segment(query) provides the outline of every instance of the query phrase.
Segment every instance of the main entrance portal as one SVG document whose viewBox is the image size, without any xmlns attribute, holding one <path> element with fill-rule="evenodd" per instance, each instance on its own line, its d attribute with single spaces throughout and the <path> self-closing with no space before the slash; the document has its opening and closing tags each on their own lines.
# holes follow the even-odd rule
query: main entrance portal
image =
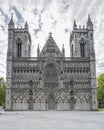
<svg viewBox="0 0 104 130">
<path fill-rule="evenodd" d="M 44 75 L 45 73 L 44 86 L 50 88 L 51 88 L 50 91 L 50 96 L 48 97 L 47 104 L 47 109 L 50 110 L 55 110 L 56 106 L 56 101 L 55 103 L 54 95 L 51 93 L 53 93 L 53 89 L 56 87 L 58 87 L 58 72 L 56 67 L 55 64 L 51 63 L 49 63 L 45 68 L 45 72 Z"/>
<path fill-rule="evenodd" d="M 74 110 L 75 100 L 72 96 L 70 99 L 70 110 Z"/>
<path fill-rule="evenodd" d="M 48 101 L 48 110 L 55 110 L 56 103 L 53 97 L 50 97 Z"/>
</svg>

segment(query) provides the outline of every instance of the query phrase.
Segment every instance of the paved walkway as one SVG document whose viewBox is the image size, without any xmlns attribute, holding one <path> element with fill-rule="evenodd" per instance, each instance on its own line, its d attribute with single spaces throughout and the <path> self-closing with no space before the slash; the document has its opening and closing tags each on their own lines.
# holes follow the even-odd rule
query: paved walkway
<svg viewBox="0 0 104 130">
<path fill-rule="evenodd" d="M 34 111 L 24 112 L 20 112 L 16 111 L 18 112 L 3 112 L 0 116 L 0 130 L 104 130 L 104 112 L 80 112 L 62 111 Z"/>
</svg>

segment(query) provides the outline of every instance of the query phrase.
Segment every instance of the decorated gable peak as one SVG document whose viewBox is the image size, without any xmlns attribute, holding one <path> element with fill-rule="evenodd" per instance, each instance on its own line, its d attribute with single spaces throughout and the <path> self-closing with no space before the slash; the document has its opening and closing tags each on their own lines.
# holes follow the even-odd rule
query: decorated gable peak
<svg viewBox="0 0 104 130">
<path fill-rule="evenodd" d="M 50 32 L 49 37 L 41 52 L 40 55 L 40 57 L 47 57 L 51 56 L 58 57 L 62 57 L 63 56 L 62 53 L 55 42 L 52 36 L 52 32 L 51 34 Z"/>
</svg>

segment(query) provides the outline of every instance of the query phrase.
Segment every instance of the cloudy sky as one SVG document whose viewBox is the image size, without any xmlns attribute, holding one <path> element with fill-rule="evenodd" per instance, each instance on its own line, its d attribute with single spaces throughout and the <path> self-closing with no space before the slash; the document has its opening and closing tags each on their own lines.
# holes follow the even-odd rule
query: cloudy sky
<svg viewBox="0 0 104 130">
<path fill-rule="evenodd" d="M 104 72 L 104 0 L 0 0 L 0 78 L 2 75 L 5 79 L 6 73 L 6 62 L 7 42 L 7 38 L 8 34 L 7 30 L 9 19 L 10 21 L 11 13 L 15 14 L 14 15 L 15 28 L 16 27 L 24 27 L 24 24 L 26 20 L 28 21 L 29 29 L 31 35 L 32 41 L 32 56 L 36 57 L 36 51 L 38 44 L 39 43 L 41 50 L 44 45 L 48 37 L 50 31 L 51 32 L 52 32 L 54 38 L 60 49 L 61 51 L 62 45 L 63 43 L 66 49 L 65 55 L 70 57 L 69 42 L 69 38 L 73 25 L 73 20 L 76 19 L 77 23 L 77 24 L 82 26 L 84 25 L 86 26 L 87 19 L 89 13 L 91 16 L 91 18 L 94 24 L 95 43 L 96 59 L 97 75 Z"/>
</svg>

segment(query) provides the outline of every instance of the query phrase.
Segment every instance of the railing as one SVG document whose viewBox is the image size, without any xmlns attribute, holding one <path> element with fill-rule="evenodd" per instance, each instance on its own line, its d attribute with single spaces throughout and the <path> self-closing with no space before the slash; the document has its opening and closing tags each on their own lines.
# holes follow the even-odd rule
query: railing
<svg viewBox="0 0 104 130">
<path fill-rule="evenodd" d="M 57 60 L 64 61 L 89 61 L 89 57 L 85 58 L 87 57 L 82 58 L 82 57 L 52 57 L 53 60 L 55 58 L 56 62 Z M 50 57 L 18 57 L 20 58 L 16 57 L 13 57 L 13 61 L 22 61 L 20 62 L 25 61 L 31 61 L 44 60 L 48 59 Z"/>
<path fill-rule="evenodd" d="M 37 61 L 37 57 L 18 57 L 20 58 L 16 57 L 13 57 L 13 61 L 22 61 L 20 62 L 25 61 Z"/>
<path fill-rule="evenodd" d="M 91 59 L 88 57 L 65 57 L 65 61 L 89 61 Z"/>
</svg>

